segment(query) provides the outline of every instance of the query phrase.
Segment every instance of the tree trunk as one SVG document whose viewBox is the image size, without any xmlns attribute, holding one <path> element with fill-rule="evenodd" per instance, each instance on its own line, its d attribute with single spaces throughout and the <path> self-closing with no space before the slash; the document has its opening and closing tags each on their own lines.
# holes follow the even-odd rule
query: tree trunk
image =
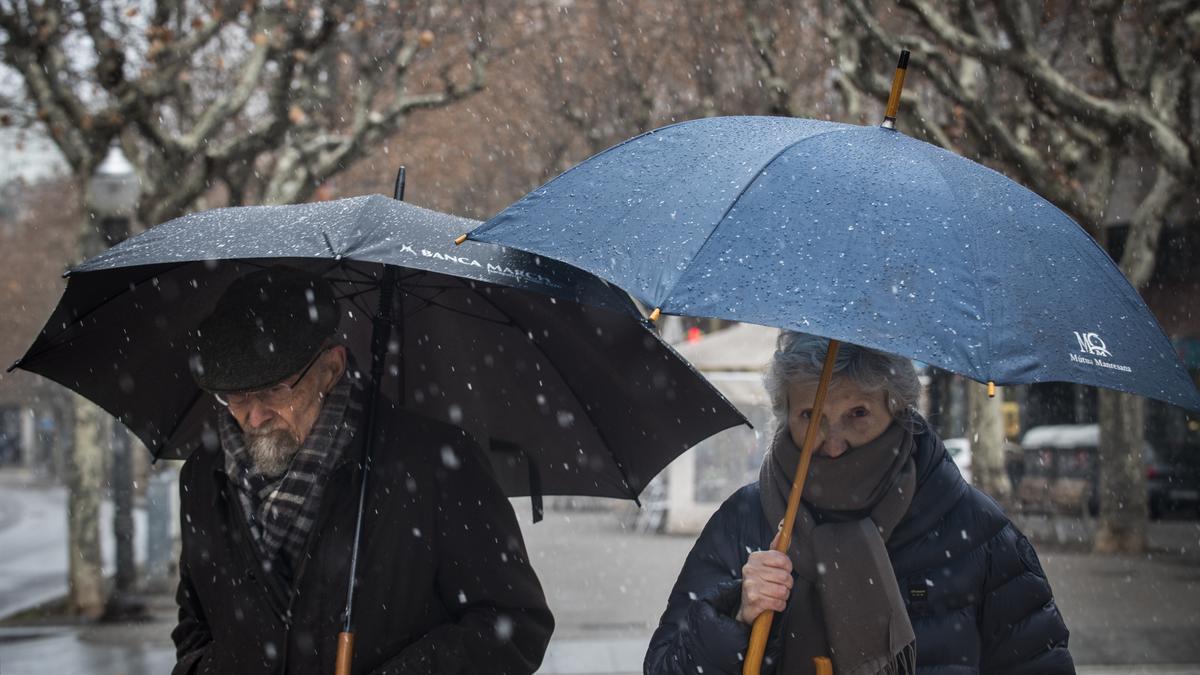
<svg viewBox="0 0 1200 675">
<path fill-rule="evenodd" d="M 68 503 L 69 611 L 73 614 L 91 619 L 99 618 L 104 612 L 107 600 L 100 545 L 99 516 L 104 469 L 102 453 L 110 426 L 106 414 L 96 406 L 82 397 L 75 396 L 74 442 L 67 471 L 69 494 Z"/>
<path fill-rule="evenodd" d="M 975 382 L 968 382 L 967 387 L 968 409 L 968 437 L 971 443 L 971 470 L 974 484 L 986 493 L 1002 503 L 1006 503 L 1011 498 L 1011 485 L 1005 468 L 1004 455 L 1004 428 L 1001 396 L 989 397 L 986 386 Z"/>
<path fill-rule="evenodd" d="M 1143 456 L 1144 438 L 1143 402 L 1139 397 L 1101 388 L 1098 394 L 1100 432 L 1098 493 L 1100 508 L 1100 518 L 1093 545 L 1096 553 L 1142 553 L 1147 547 L 1147 510 L 1145 472 Z"/>
<path fill-rule="evenodd" d="M 136 569 L 134 548 L 133 487 L 133 474 L 132 441 L 130 434 L 124 426 L 114 421 L 111 425 L 112 450 L 111 485 L 113 500 L 113 530 L 115 538 L 116 567 L 114 582 L 114 594 L 126 594 L 133 590 L 136 579 Z"/>
<path fill-rule="evenodd" d="M 1099 486 L 1100 520 L 1093 546 L 1097 553 L 1142 553 L 1147 547 L 1147 498 L 1144 459 L 1144 405 L 1141 398 L 1109 390 L 1100 390 L 1098 399 L 1100 432 L 1099 464 L 1100 474 Z M 1168 207 L 1174 200 L 1178 180 L 1169 172 L 1160 166 L 1150 190 L 1142 199 L 1131 218 L 1119 266 L 1134 288 L 1140 292 L 1145 289 L 1155 268 L 1158 243 Z"/>
<path fill-rule="evenodd" d="M 83 397 L 72 394 L 74 405 L 73 440 L 68 458 L 68 499 L 69 611 L 73 614 L 92 619 L 101 618 L 107 603 L 107 591 L 102 566 L 99 515 L 106 470 L 103 452 L 111 445 L 111 422 L 108 414 Z M 78 245 L 81 258 L 86 259 L 107 249 L 103 228 L 85 199 L 86 215 L 79 231 Z M 86 183 L 81 186 L 81 194 L 87 194 L 88 187 Z"/>
<path fill-rule="evenodd" d="M 687 336 L 683 326 L 683 319 L 676 316 L 663 316 L 658 323 L 658 327 L 661 338 L 670 344 L 677 345 L 683 342 Z"/>
</svg>

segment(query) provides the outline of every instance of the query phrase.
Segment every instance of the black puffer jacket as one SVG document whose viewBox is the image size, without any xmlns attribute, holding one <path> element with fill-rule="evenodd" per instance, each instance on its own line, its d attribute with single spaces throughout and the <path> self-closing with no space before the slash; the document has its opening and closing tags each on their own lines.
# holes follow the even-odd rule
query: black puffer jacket
<svg viewBox="0 0 1200 675">
<path fill-rule="evenodd" d="M 1037 674 L 1074 673 L 1074 666 L 1067 647 L 1068 633 L 1034 549 L 991 499 L 965 483 L 936 435 L 929 431 L 916 435 L 917 491 L 909 510 L 886 545 L 915 632 L 918 672 L 924 675 L 964 675 L 976 673 Z M 725 502 L 708 523 L 685 562 L 649 648 L 644 665 L 646 675 L 740 673 L 750 628 L 734 619 L 740 603 L 741 571 L 751 551 L 768 548 L 774 529 L 765 519 L 757 483 L 743 487 Z M 768 642 L 768 662 L 780 647 L 776 634 Z M 771 663 L 764 663 L 763 673 L 772 673 Z M 773 625 L 776 630 L 786 622 L 777 618 Z"/>
</svg>

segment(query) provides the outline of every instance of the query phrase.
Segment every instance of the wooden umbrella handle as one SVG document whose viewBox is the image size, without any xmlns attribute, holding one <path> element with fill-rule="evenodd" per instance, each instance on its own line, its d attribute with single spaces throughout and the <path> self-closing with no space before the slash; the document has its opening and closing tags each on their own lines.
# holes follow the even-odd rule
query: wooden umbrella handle
<svg viewBox="0 0 1200 675">
<path fill-rule="evenodd" d="M 335 675 L 350 675 L 352 662 L 354 638 L 354 634 L 350 632 L 340 632 L 338 638 L 338 646 L 335 664 Z"/>
<path fill-rule="evenodd" d="M 786 553 L 790 546 L 795 521 L 819 430 L 823 407 L 840 344 L 838 340 L 830 340 L 801 452 L 800 459 L 789 497 L 781 531 L 774 550 Z M 743 667 L 743 675 L 759 675 L 774 614 L 769 610 L 761 613 L 754 621 Z"/>
<path fill-rule="evenodd" d="M 906 49 L 902 49 L 894 75 L 885 112 L 885 118 L 881 126 L 888 129 L 894 129 L 909 60 L 910 52 Z"/>
</svg>

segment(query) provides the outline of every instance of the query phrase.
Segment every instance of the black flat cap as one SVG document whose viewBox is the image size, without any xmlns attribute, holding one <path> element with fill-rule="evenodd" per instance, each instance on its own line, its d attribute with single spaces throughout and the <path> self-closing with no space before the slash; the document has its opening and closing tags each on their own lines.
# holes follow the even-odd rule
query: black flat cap
<svg viewBox="0 0 1200 675">
<path fill-rule="evenodd" d="M 244 276 L 234 281 L 220 297 L 213 311 L 199 326 L 192 351 L 191 370 L 198 385 L 203 389 L 216 392 L 234 392 L 255 390 L 274 385 L 303 369 L 317 352 L 324 341 L 332 335 L 339 321 L 339 308 L 334 298 L 332 286 L 320 276 L 292 267 L 274 266 Z"/>
</svg>

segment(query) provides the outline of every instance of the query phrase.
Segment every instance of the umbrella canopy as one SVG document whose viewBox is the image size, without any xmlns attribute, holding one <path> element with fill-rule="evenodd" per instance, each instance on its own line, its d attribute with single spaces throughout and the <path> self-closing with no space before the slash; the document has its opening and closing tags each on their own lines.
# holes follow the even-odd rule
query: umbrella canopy
<svg viewBox="0 0 1200 675">
<path fill-rule="evenodd" d="M 256 269 L 282 263 L 322 273 L 333 285 L 344 310 L 337 333 L 365 372 L 370 363 L 370 341 L 385 265 L 393 267 L 392 339 L 380 394 L 408 409 L 464 427 L 483 445 L 507 494 L 569 494 L 632 498 L 673 458 L 705 437 L 746 420 L 647 326 L 627 296 L 589 274 L 557 262 L 487 244 L 455 248 L 449 238 L 478 222 L 430 211 L 379 195 L 312 204 L 214 209 L 173 220 L 130 239 L 70 271 L 66 292 L 37 340 L 15 366 L 43 375 L 91 399 L 129 427 L 159 457 L 182 458 L 202 444 L 214 444 L 217 403 L 194 383 L 188 367 L 190 335 L 232 280 Z"/>
<path fill-rule="evenodd" d="M 1151 312 L 1104 251 L 1074 221 L 1047 201 L 991 169 L 888 129 L 791 118 L 727 117 L 689 121 L 646 133 L 600 153 L 534 191 L 470 233 L 470 239 L 503 244 L 573 264 L 616 284 L 649 306 L 670 314 L 715 317 L 802 331 L 902 355 L 984 382 L 1006 385 L 1064 380 L 1125 391 L 1200 409 L 1200 395 Z"/>
</svg>

